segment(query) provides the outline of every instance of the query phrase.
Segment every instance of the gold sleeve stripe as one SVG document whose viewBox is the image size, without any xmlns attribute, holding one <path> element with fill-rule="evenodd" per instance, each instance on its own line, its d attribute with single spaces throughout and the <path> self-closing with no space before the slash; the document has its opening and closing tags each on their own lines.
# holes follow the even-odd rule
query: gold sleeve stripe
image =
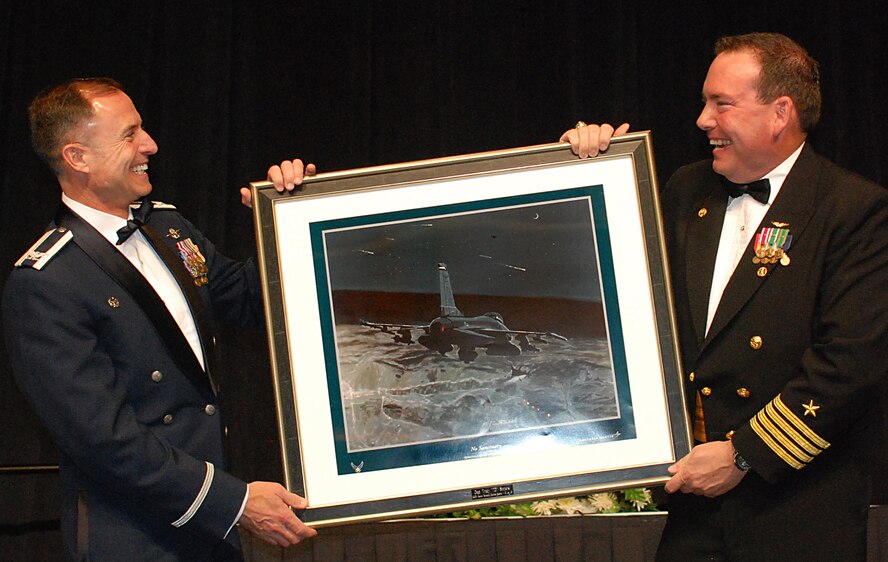
<svg viewBox="0 0 888 562">
<path fill-rule="evenodd" d="M 796 415 L 783 402 L 782 398 L 779 394 L 750 420 L 750 425 L 754 431 L 762 440 L 776 455 L 793 468 L 800 469 L 805 466 L 830 445 L 827 441 L 823 439 L 812 430 Z"/>
<path fill-rule="evenodd" d="M 798 432 L 792 424 L 790 420 L 786 420 L 777 409 L 774 400 L 766 406 L 764 410 L 770 419 L 774 420 L 777 425 L 783 430 L 796 445 L 803 448 L 809 453 L 813 455 L 818 455 L 825 449 L 820 447 L 816 443 L 812 443 L 806 436 Z"/>
<path fill-rule="evenodd" d="M 775 441 L 771 437 L 761 426 L 758 421 L 756 416 L 751 419 L 750 422 L 751 427 L 767 446 L 771 448 L 773 452 L 793 468 L 798 469 L 803 469 L 806 465 L 800 462 L 784 451 L 784 449 Z"/>
<path fill-rule="evenodd" d="M 769 417 L 767 412 L 760 412 L 756 416 L 756 418 L 770 436 L 781 444 L 785 450 L 791 454 L 797 459 L 805 463 L 810 462 L 814 457 L 800 448 L 798 443 L 794 442 L 791 435 L 788 438 Z"/>
<path fill-rule="evenodd" d="M 823 451 L 830 446 L 829 442 L 825 440 L 808 427 L 799 417 L 790 410 L 782 400 L 781 395 L 778 395 L 771 403 L 804 435 L 815 445 Z"/>
</svg>

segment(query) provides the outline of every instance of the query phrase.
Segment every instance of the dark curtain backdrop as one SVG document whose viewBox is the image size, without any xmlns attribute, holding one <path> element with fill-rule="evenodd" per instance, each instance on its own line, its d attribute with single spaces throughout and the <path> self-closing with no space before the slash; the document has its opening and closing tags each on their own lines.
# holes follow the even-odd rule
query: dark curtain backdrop
<svg viewBox="0 0 888 562">
<path fill-rule="evenodd" d="M 149 169 L 157 198 L 174 203 L 230 256 L 245 257 L 255 251 L 251 214 L 240 205 L 236 187 L 264 178 L 267 165 L 297 154 L 327 171 L 551 142 L 577 121 L 630 121 L 635 130 L 652 129 L 660 184 L 680 165 L 707 156 L 707 143 L 693 123 L 700 108 L 700 90 L 717 36 L 752 31 L 781 31 L 801 42 L 823 66 L 824 118 L 811 140 L 818 151 L 881 184 L 888 183 L 886 159 L 888 11 L 883 2 L 745 3 L 552 0 L 533 2 L 294 2 L 61 2 L 38 0 L 3 0 L 0 4 L 0 287 L 14 260 L 28 248 L 51 217 L 59 195 L 56 183 L 30 150 L 25 107 L 41 88 L 72 76 L 112 75 L 124 84 L 160 148 Z M 233 374 L 226 381 L 233 471 L 245 478 L 278 479 L 280 473 L 270 371 L 263 332 L 226 332 L 222 345 Z M 0 466 L 56 462 L 53 449 L 14 386 L 5 352 L 0 350 Z M 51 501 L 54 477 L 0 474 L 0 535 L 40 531 L 55 515 L 41 507 Z M 873 407 L 886 401 L 873 396 Z"/>
</svg>

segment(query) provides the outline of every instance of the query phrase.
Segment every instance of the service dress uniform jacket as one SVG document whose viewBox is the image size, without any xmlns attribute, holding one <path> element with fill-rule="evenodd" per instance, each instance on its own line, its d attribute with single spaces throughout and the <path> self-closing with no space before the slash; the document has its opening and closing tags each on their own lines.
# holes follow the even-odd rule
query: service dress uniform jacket
<svg viewBox="0 0 888 562">
<path fill-rule="evenodd" d="M 867 450 L 872 448 L 873 433 L 867 417 L 878 404 L 888 371 L 888 298 L 888 191 L 825 160 L 806 144 L 756 232 L 768 227 L 782 235 L 784 248 L 769 260 L 756 259 L 754 237 L 727 285 L 708 333 L 706 327 L 708 301 L 727 198 L 709 159 L 678 170 L 667 184 L 662 203 L 688 404 L 693 408 L 699 394 L 708 441 L 729 439 L 752 468 L 738 487 L 715 501 L 679 493 L 669 497 L 670 514 L 662 546 L 680 535 L 692 541 L 696 525 L 717 525 L 724 531 L 723 550 L 736 560 L 852 560 L 864 558 L 868 495 Z M 704 511 L 717 504 L 717 511 Z"/>
<path fill-rule="evenodd" d="M 216 386 L 220 374 L 214 370 L 212 322 L 256 324 L 261 321 L 261 284 L 253 262 L 237 263 L 218 253 L 211 242 L 170 206 L 159 204 L 146 222 L 166 247 L 164 252 L 184 279 L 198 302 L 189 301 L 204 351 L 206 370 L 202 367 L 166 307 L 135 267 L 91 226 L 62 204 L 54 226 L 19 262 L 4 290 L 3 315 L 7 345 L 17 382 L 38 413 L 60 451 L 63 538 L 70 558 L 84 560 L 206 560 L 240 556 L 236 529 L 231 529 L 245 498 L 246 483 L 224 472 L 222 418 Z"/>
</svg>

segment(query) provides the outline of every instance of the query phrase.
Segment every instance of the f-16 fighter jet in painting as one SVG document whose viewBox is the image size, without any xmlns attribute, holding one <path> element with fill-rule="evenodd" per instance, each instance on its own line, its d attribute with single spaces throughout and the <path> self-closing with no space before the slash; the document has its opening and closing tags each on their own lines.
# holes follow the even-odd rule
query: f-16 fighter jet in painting
<svg viewBox="0 0 888 562">
<path fill-rule="evenodd" d="M 456 306 L 446 264 L 438 263 L 441 305 L 440 315 L 428 324 L 401 324 L 373 322 L 361 320 L 362 325 L 380 330 L 386 333 L 394 333 L 394 341 L 409 344 L 414 342 L 413 331 L 423 331 L 416 341 L 427 348 L 443 355 L 457 348 L 459 359 L 467 363 L 472 361 L 478 357 L 477 348 L 483 348 L 490 356 L 517 356 L 523 351 L 533 351 L 537 349 L 528 340 L 529 336 L 537 343 L 547 343 L 546 336 L 566 342 L 567 338 L 552 332 L 522 331 L 509 329 L 505 324 L 502 315 L 496 312 L 488 312 L 480 316 L 465 316 Z M 513 336 L 519 345 L 512 343 Z"/>
</svg>

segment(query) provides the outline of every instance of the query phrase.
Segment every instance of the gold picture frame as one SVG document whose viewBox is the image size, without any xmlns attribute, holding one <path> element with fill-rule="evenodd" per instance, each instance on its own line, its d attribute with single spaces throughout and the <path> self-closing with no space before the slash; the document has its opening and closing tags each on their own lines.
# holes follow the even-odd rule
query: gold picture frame
<svg viewBox="0 0 888 562">
<path fill-rule="evenodd" d="M 432 513 L 665 482 L 667 467 L 690 451 L 691 443 L 680 373 L 650 134 L 643 131 L 615 138 L 606 154 L 581 161 L 560 143 L 321 174 L 307 179 L 300 192 L 279 194 L 268 181 L 251 184 L 286 486 L 309 500 L 302 520 L 317 527 Z"/>
</svg>

